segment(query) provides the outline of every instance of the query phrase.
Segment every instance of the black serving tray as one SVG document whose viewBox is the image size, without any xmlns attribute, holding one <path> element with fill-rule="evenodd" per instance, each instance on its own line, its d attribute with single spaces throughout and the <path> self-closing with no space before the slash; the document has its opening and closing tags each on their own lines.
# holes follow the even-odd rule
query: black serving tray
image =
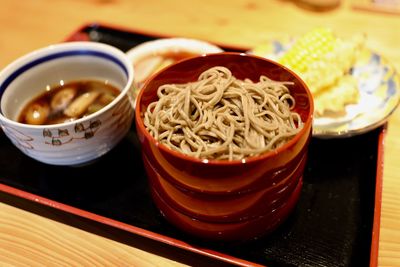
<svg viewBox="0 0 400 267">
<path fill-rule="evenodd" d="M 122 142 L 109 153 L 91 165 L 82 167 L 62 167 L 43 164 L 29 158 L 23 154 L 0 132 L 0 200 L 18 207 L 35 210 L 51 209 L 50 212 L 38 212 L 62 221 L 128 244 L 147 244 L 144 248 L 156 253 L 167 255 L 178 255 L 178 260 L 191 265 L 201 262 L 205 265 L 217 265 L 234 264 L 246 266 L 255 265 L 264 265 L 272 267 L 285 266 L 367 266 L 376 264 L 378 235 L 373 234 L 374 227 L 379 227 L 381 192 L 383 140 L 385 126 L 376 129 L 361 135 L 343 139 L 312 139 L 309 150 L 309 157 L 304 176 L 304 183 L 300 199 L 293 213 L 278 229 L 268 236 L 252 242 L 225 244 L 203 241 L 184 234 L 164 220 L 152 202 L 142 161 L 134 125 Z M 88 40 L 110 44 L 125 51 L 142 42 L 159 38 L 161 36 L 96 24 L 84 26 L 69 36 L 68 40 Z M 225 50 L 244 52 L 245 48 L 221 45 Z"/>
</svg>

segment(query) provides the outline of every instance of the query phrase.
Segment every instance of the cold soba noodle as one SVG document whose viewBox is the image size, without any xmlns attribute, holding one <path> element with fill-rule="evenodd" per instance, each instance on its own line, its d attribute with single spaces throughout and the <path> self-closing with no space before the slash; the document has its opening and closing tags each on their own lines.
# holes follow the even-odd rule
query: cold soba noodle
<svg viewBox="0 0 400 267">
<path fill-rule="evenodd" d="M 291 111 L 295 105 L 295 101 L 286 85 L 293 84 L 289 82 L 280 82 L 271 80 L 265 76 L 261 76 L 259 82 L 255 83 L 247 79 L 243 81 L 235 78 L 228 68 L 218 66 L 207 70 L 199 76 L 198 81 L 185 84 L 168 84 L 160 86 L 157 93 L 159 100 L 150 104 L 144 115 L 144 123 L 146 128 L 155 139 L 167 146 L 188 155 L 203 159 L 221 159 L 236 160 L 273 150 L 287 142 L 302 129 L 303 123 L 298 113 Z"/>
</svg>

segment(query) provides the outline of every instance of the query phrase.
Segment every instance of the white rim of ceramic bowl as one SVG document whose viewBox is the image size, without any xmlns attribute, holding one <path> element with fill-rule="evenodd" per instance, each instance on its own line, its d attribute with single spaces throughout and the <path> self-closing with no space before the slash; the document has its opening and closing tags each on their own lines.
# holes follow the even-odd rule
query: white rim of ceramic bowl
<svg viewBox="0 0 400 267">
<path fill-rule="evenodd" d="M 174 51 L 183 51 L 200 55 L 208 53 L 215 53 L 224 52 L 221 48 L 208 42 L 195 39 L 185 38 L 165 38 L 151 41 L 147 41 L 132 48 L 126 52 L 128 58 L 133 65 L 140 60 L 152 54 L 163 52 Z"/>
<path fill-rule="evenodd" d="M 112 61 L 120 67 L 124 71 L 127 78 L 126 84 L 121 90 L 118 96 L 110 103 L 98 111 L 85 117 L 72 121 L 57 124 L 43 125 L 34 125 L 21 123 L 10 119 L 3 115 L 0 107 L 0 121 L 4 121 L 11 125 L 23 128 L 38 129 L 45 129 L 57 128 L 61 126 L 72 126 L 83 121 L 89 120 L 114 107 L 122 98 L 126 97 L 133 83 L 134 77 L 134 72 L 132 64 L 128 59 L 125 53 L 115 47 L 106 44 L 82 41 L 84 42 L 71 42 L 55 44 L 35 50 L 17 59 L 0 71 L 0 96 L 2 97 L 10 83 L 22 73 L 27 68 L 29 69 L 30 65 L 36 65 L 49 60 L 42 60 L 50 57 L 59 58 L 63 56 L 56 57 L 56 55 L 64 54 L 68 57 L 68 53 L 72 53 L 77 54 L 98 56 Z M 0 99 L 0 104 L 1 106 L 1 97 Z"/>
</svg>

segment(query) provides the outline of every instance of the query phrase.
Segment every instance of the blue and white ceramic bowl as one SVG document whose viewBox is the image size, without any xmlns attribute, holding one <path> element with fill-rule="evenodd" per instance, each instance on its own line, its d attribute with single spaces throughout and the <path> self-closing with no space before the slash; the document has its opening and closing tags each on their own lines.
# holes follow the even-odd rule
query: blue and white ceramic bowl
<svg viewBox="0 0 400 267">
<path fill-rule="evenodd" d="M 129 96 L 133 90 L 133 81 L 134 75 L 132 66 L 123 52 L 109 45 L 87 42 L 73 42 L 53 45 L 32 52 L 14 61 L 0 72 L 0 125 L 7 137 L 24 153 L 34 159 L 48 164 L 59 165 L 81 165 L 92 161 L 108 152 L 125 136 L 130 128 L 133 117 L 133 110 Z M 71 122 L 49 125 L 30 125 L 17 122 L 18 117 L 23 107 L 31 100 L 50 86 L 58 85 L 76 80 L 95 80 L 106 81 L 120 90 L 120 94 L 110 103 L 98 111 L 90 115 Z"/>
</svg>

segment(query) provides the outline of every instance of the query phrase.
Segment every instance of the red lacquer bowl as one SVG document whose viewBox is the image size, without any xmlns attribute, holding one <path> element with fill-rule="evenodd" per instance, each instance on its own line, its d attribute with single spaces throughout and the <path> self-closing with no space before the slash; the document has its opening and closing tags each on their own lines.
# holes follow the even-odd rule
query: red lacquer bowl
<svg viewBox="0 0 400 267">
<path fill-rule="evenodd" d="M 222 240 L 236 240 L 251 239 L 269 232 L 281 223 L 295 206 L 300 191 L 309 141 L 311 137 L 313 106 L 312 96 L 306 85 L 296 74 L 279 64 L 266 59 L 250 55 L 235 53 L 220 53 L 201 56 L 182 61 L 166 68 L 157 73 L 146 82 L 137 99 L 135 122 L 142 148 L 143 158 L 154 200 L 161 212 L 172 224 L 185 231 L 203 238 Z M 242 160 L 200 160 L 172 150 L 157 142 L 144 127 L 143 113 L 151 102 L 158 100 L 157 93 L 159 86 L 169 83 L 185 83 L 195 81 L 202 72 L 214 66 L 226 66 L 237 79 L 248 78 L 256 82 L 262 74 L 274 80 L 294 82 L 289 88 L 296 101 L 295 111 L 299 113 L 304 123 L 303 129 L 291 140 L 276 150 Z"/>
</svg>

